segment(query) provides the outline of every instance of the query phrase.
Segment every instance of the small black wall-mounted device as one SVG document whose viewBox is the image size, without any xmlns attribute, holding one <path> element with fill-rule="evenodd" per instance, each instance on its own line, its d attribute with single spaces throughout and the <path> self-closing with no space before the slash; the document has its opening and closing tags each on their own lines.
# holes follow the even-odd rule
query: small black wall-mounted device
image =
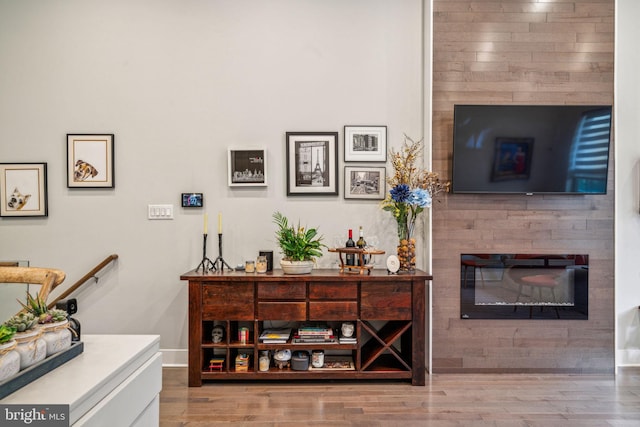
<svg viewBox="0 0 640 427">
<path fill-rule="evenodd" d="M 182 207 L 203 207 L 203 193 L 181 193 L 181 203 Z"/>
</svg>

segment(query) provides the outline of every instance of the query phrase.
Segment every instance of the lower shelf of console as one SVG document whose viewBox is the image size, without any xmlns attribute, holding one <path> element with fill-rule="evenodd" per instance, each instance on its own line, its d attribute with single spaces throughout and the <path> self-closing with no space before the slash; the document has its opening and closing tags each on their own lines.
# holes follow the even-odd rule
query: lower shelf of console
<svg viewBox="0 0 640 427">
<path fill-rule="evenodd" d="M 352 379 L 356 380 L 369 379 L 403 379 L 412 380 L 412 371 L 397 371 L 381 370 L 336 372 L 328 371 L 297 371 L 286 368 L 281 370 L 275 368 L 265 372 L 257 372 L 253 371 L 245 372 L 227 372 L 223 373 L 211 372 L 201 372 L 202 381 L 252 380 L 321 380 L 347 380 Z"/>
</svg>

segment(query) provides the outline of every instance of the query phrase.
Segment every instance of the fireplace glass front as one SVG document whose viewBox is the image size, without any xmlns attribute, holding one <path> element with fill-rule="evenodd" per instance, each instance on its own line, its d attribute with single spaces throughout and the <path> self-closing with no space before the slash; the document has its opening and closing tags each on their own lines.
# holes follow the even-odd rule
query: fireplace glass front
<svg viewBox="0 0 640 427">
<path fill-rule="evenodd" d="M 588 319 L 588 255 L 558 254 L 474 254 L 462 254 L 460 260 L 461 319 Z"/>
</svg>

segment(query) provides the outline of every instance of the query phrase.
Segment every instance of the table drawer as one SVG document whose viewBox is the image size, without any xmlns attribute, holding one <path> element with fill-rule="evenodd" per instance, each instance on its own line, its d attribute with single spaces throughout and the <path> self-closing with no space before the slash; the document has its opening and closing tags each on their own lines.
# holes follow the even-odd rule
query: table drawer
<svg viewBox="0 0 640 427">
<path fill-rule="evenodd" d="M 361 286 L 361 319 L 396 320 L 412 320 L 412 285 L 409 283 L 375 283 L 371 282 L 367 283 L 363 282 Z"/>
<path fill-rule="evenodd" d="M 309 320 L 324 320 L 328 321 L 333 320 L 357 320 L 357 301 L 333 301 L 329 302 L 321 301 L 309 301 Z"/>
<path fill-rule="evenodd" d="M 287 282 L 270 282 L 266 283 L 258 283 L 258 299 L 296 300 L 306 299 L 306 283 L 304 282 L 299 283 Z"/>
<path fill-rule="evenodd" d="M 306 302 L 258 302 L 258 320 L 283 320 L 302 321 L 307 320 Z"/>
<path fill-rule="evenodd" d="M 253 282 L 239 282 L 232 285 L 221 283 L 209 284 L 202 286 L 202 320 L 221 320 L 225 319 L 234 320 L 254 320 L 254 289 Z M 233 287 L 233 292 L 229 292 L 230 287 Z"/>
<path fill-rule="evenodd" d="M 353 282 L 349 283 L 341 282 L 311 282 L 309 285 L 309 299 L 318 299 L 341 300 L 357 299 L 357 283 Z"/>
</svg>

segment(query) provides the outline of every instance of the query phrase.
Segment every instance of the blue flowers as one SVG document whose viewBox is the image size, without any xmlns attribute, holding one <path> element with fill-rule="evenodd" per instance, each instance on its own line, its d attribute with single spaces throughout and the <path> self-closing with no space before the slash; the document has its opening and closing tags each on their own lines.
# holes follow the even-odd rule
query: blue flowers
<svg viewBox="0 0 640 427">
<path fill-rule="evenodd" d="M 438 174 L 420 168 L 417 164 L 422 148 L 422 140 L 415 141 L 405 135 L 404 143 L 399 151 L 391 150 L 391 162 L 395 172 L 386 182 L 392 187 L 386 197 L 381 204 L 383 210 L 390 212 L 393 216 L 397 223 L 397 230 L 400 241 L 404 240 L 411 241 L 415 229 L 417 216 L 426 209 L 431 207 L 433 198 L 441 192 L 448 192 L 450 182 L 440 182 Z"/>
<path fill-rule="evenodd" d="M 425 190 L 420 188 L 412 190 L 407 202 L 411 205 L 421 207 L 419 208 L 431 207 L 432 199 L 431 195 Z"/>
<path fill-rule="evenodd" d="M 405 203 L 411 206 L 416 206 L 422 208 L 431 207 L 432 197 L 426 190 L 420 188 L 412 189 L 406 184 L 399 184 L 392 188 L 390 192 L 391 199 L 396 203 Z"/>
<path fill-rule="evenodd" d="M 397 203 L 404 203 L 408 202 L 411 196 L 412 192 L 410 188 L 407 184 L 399 184 L 390 190 L 390 194 L 393 201 Z"/>
</svg>

